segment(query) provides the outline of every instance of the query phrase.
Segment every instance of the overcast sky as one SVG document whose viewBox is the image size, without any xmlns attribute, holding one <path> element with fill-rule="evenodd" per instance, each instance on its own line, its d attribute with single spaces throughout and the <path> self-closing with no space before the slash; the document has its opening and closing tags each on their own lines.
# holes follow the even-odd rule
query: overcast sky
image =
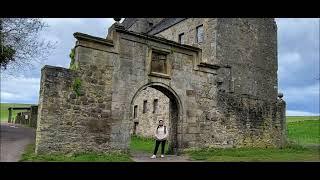
<svg viewBox="0 0 320 180">
<path fill-rule="evenodd" d="M 279 91 L 284 92 L 284 98 L 287 103 L 287 115 L 319 115 L 319 79 L 319 19 L 276 19 L 278 30 L 278 66 Z M 19 72 L 13 77 L 8 77 L 5 71 L 1 72 L 1 103 L 27 103 L 36 104 L 38 103 L 40 83 L 40 70 L 45 64 L 64 67 L 68 68 L 70 60 L 69 56 L 70 50 L 75 44 L 74 32 L 80 32 L 101 37 L 106 37 L 108 28 L 114 22 L 112 18 L 97 19 L 83 18 L 45 19 L 49 26 L 47 30 L 43 32 L 43 37 L 52 41 L 57 41 L 57 47 L 48 58 L 48 59 L 41 64 L 36 64 L 36 66 L 30 70 Z"/>
</svg>

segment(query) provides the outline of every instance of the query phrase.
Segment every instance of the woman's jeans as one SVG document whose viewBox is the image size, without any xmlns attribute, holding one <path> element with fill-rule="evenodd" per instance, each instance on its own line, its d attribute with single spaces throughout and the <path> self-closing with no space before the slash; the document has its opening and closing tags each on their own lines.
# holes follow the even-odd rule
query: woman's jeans
<svg viewBox="0 0 320 180">
<path fill-rule="evenodd" d="M 161 153 L 163 156 L 165 147 L 166 140 L 156 140 L 156 145 L 154 151 L 154 155 L 156 155 L 160 144 L 161 142 Z"/>
</svg>

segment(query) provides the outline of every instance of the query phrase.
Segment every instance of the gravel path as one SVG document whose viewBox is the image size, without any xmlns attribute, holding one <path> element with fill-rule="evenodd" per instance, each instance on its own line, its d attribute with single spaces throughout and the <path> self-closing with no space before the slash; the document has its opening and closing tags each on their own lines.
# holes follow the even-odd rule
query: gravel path
<svg viewBox="0 0 320 180">
<path fill-rule="evenodd" d="M 21 156 L 25 149 L 27 145 L 35 142 L 35 130 L 31 128 L 25 127 L 24 127 L 20 125 L 5 123 L 1 123 L 0 132 L 0 136 L 1 140 L 0 145 L 0 162 L 15 162 L 19 161 Z"/>
</svg>

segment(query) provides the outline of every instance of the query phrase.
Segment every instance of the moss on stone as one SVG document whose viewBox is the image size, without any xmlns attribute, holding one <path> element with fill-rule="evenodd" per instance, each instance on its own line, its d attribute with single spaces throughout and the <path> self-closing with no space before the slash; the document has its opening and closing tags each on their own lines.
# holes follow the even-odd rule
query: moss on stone
<svg viewBox="0 0 320 180">
<path fill-rule="evenodd" d="M 78 97 L 80 95 L 81 81 L 81 79 L 79 78 L 75 78 L 75 79 L 72 86 L 73 88 L 73 90 L 76 94 Z"/>
<path fill-rule="evenodd" d="M 69 68 L 72 70 L 76 70 L 78 67 L 77 63 L 75 63 L 75 48 L 72 48 L 70 53 L 69 56 L 71 60 Z"/>
</svg>

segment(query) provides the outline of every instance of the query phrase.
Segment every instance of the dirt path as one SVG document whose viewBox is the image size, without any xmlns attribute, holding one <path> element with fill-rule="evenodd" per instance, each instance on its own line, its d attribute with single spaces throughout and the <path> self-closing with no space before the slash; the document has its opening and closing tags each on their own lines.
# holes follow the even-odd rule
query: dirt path
<svg viewBox="0 0 320 180">
<path fill-rule="evenodd" d="M 18 162 L 27 145 L 35 142 L 35 130 L 31 128 L 20 126 L 22 125 L 11 124 L 5 123 L 1 123 L 0 132 L 0 136 L 1 140 L 0 145 L 0 162 Z"/>
<path fill-rule="evenodd" d="M 132 159 L 133 161 L 138 162 L 201 162 L 199 161 L 191 161 L 188 157 L 183 155 L 179 156 L 173 155 L 165 155 L 165 157 L 161 159 L 159 154 L 156 159 L 152 159 L 149 157 L 153 154 L 149 154 L 144 152 L 133 152 L 131 153 Z"/>
</svg>

